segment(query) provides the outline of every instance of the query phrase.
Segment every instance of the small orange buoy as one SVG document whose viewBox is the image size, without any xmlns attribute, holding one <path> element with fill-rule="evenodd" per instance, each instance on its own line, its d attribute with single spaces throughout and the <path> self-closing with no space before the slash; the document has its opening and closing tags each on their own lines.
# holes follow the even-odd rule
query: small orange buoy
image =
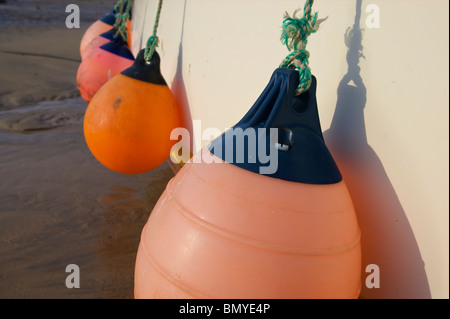
<svg viewBox="0 0 450 319">
<path fill-rule="evenodd" d="M 84 133 L 87 144 L 93 155 L 105 166 L 115 171 L 126 174 L 138 174 L 147 172 L 161 165 L 170 155 L 170 151 L 175 141 L 170 140 L 171 131 L 181 125 L 181 114 L 172 94 L 160 72 L 160 57 L 155 51 L 149 65 L 144 58 L 144 49 L 139 54 L 133 66 L 119 74 L 102 87 L 92 100 L 87 109 L 84 121 Z"/>
<path fill-rule="evenodd" d="M 116 21 L 116 15 L 113 9 L 105 16 L 99 20 L 95 21 L 92 25 L 88 27 L 82 38 L 80 45 L 80 56 L 83 57 L 86 46 L 99 35 L 112 29 Z"/>
<path fill-rule="evenodd" d="M 86 102 L 90 102 L 93 97 L 102 86 L 109 80 L 122 71 L 133 65 L 134 57 L 127 45 L 120 36 L 111 41 L 103 45 L 99 48 L 92 50 L 90 54 L 84 56 L 77 72 L 77 83 L 81 96 Z"/>
<path fill-rule="evenodd" d="M 315 97 L 316 85 L 315 77 L 308 91 L 298 96 L 294 94 L 299 82 L 299 71 L 277 68 L 266 88 L 254 105 L 238 124 L 211 143 L 209 148 L 195 155 L 170 182 L 154 208 L 143 230 L 137 255 L 135 273 L 135 298 L 173 298 L 270 299 L 279 298 L 357 298 L 360 292 L 361 257 L 360 232 L 353 205 L 345 183 L 323 140 Z M 264 175 L 259 172 L 267 162 L 259 157 L 261 147 L 277 156 L 277 169 Z M 237 137 L 228 135 L 233 130 L 247 132 L 243 148 L 236 146 Z M 253 131 L 255 143 L 249 143 Z M 204 161 L 205 153 L 210 160 Z"/>
</svg>

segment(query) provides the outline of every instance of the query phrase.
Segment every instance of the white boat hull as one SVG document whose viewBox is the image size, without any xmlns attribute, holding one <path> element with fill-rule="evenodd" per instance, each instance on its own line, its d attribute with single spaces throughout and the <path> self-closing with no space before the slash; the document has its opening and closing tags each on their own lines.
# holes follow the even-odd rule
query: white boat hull
<svg viewBox="0 0 450 319">
<path fill-rule="evenodd" d="M 363 278 L 362 298 L 449 298 L 449 78 L 448 1 L 376 1 L 376 5 L 363 1 L 360 18 L 356 12 L 356 0 L 324 0 L 313 3 L 321 18 L 329 16 L 317 33 L 310 36 L 308 45 L 312 72 L 318 79 L 318 104 L 324 137 L 341 170 L 353 198 L 362 230 Z M 289 51 L 279 41 L 283 14 L 303 7 L 303 1 L 284 1 L 166 0 L 163 5 L 158 32 L 160 41 L 161 71 L 177 100 L 184 108 L 193 138 L 193 154 L 213 138 L 202 134 L 207 127 L 222 131 L 233 126 L 250 108 L 264 88 L 273 72 Z M 132 42 L 135 55 L 144 46 L 153 29 L 158 1 L 134 0 Z M 348 56 L 349 48 L 344 41 L 347 29 L 355 26 L 355 15 L 362 31 L 362 59 Z M 380 288 L 370 288 L 371 269 L 369 265 L 378 265 L 380 272 Z M 362 83 L 346 78 L 346 74 L 359 75 Z"/>
</svg>

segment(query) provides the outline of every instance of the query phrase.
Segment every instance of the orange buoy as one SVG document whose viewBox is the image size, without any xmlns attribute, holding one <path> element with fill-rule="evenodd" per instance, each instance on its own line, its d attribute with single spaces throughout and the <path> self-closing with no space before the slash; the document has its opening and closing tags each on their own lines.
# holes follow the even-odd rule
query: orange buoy
<svg viewBox="0 0 450 319">
<path fill-rule="evenodd" d="M 160 59 L 157 53 L 154 53 L 149 65 L 144 59 L 144 49 L 139 54 L 134 65 L 112 79 L 102 87 L 92 100 L 87 109 L 84 120 L 84 133 L 87 144 L 93 155 L 105 166 L 115 171 L 126 174 L 137 174 L 147 172 L 161 165 L 170 155 L 170 151 L 175 141 L 170 140 L 171 131 L 175 128 L 181 126 L 181 114 L 172 94 L 160 72 Z"/>
<path fill-rule="evenodd" d="M 266 88 L 254 105 L 238 124 L 211 143 L 209 148 L 195 155 L 170 182 L 154 208 L 142 232 L 135 268 L 135 298 L 221 298 L 225 299 L 284 298 L 357 298 L 360 290 L 361 257 L 360 232 L 353 205 L 345 183 L 323 140 L 315 98 L 316 82 L 314 76 L 309 90 L 298 96 L 293 95 L 298 85 L 299 72 L 288 69 L 277 69 Z M 268 171 L 265 158 L 258 155 L 261 148 L 276 155 L 277 169 Z M 241 137 L 245 147 L 239 154 L 238 141 Z M 254 139 L 239 136 L 239 130 L 250 136 L 254 132 Z"/>
<path fill-rule="evenodd" d="M 116 21 L 116 15 L 113 9 L 109 13 L 99 20 L 95 21 L 92 25 L 90 25 L 84 34 L 81 40 L 80 47 L 80 56 L 83 57 L 85 48 L 87 47 L 89 43 L 93 40 L 99 35 L 112 29 Z"/>
<path fill-rule="evenodd" d="M 86 102 L 90 102 L 93 97 L 100 88 L 109 80 L 122 71 L 133 65 L 134 57 L 125 41 L 119 36 L 112 41 L 103 45 L 99 48 L 92 50 L 90 54 L 84 56 L 77 72 L 77 82 L 78 88 L 82 97 Z"/>
</svg>

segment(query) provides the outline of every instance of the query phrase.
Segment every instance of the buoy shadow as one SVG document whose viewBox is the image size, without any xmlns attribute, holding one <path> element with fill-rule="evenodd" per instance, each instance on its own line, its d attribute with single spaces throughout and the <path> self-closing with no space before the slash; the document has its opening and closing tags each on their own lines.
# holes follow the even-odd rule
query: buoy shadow
<svg viewBox="0 0 450 319">
<path fill-rule="evenodd" d="M 348 48 L 347 58 L 348 66 L 348 71 L 341 80 L 337 92 L 337 101 L 334 115 L 330 128 L 324 132 L 324 138 L 340 169 L 353 201 L 361 229 L 362 259 L 362 288 L 360 297 L 366 299 L 391 299 L 398 298 L 405 299 L 418 298 L 423 299 L 432 298 L 420 250 L 407 216 L 401 204 L 382 162 L 375 151 L 368 143 L 366 133 L 364 110 L 367 98 L 367 92 L 360 74 L 359 60 L 363 57 L 362 52 L 362 31 L 359 25 L 361 13 L 361 0 L 357 0 L 355 23 L 353 27 L 348 29 L 345 35 L 345 41 Z M 369 288 L 366 284 L 366 278 L 371 274 L 364 271 L 369 264 L 376 264 L 380 271 L 380 288 Z"/>
<path fill-rule="evenodd" d="M 185 128 L 189 131 L 190 135 L 190 143 L 189 147 L 191 152 L 194 150 L 193 139 L 193 131 L 192 120 L 189 103 L 187 96 L 183 75 L 183 41 L 185 21 L 186 5 L 186 0 L 185 0 L 184 5 L 181 36 L 180 39 L 179 49 L 177 61 L 177 67 L 175 75 L 172 83 L 171 90 L 177 103 L 181 110 L 183 118 L 182 121 L 184 129 Z M 169 157 L 168 162 L 174 172 L 177 173 L 181 167 L 173 163 Z"/>
</svg>

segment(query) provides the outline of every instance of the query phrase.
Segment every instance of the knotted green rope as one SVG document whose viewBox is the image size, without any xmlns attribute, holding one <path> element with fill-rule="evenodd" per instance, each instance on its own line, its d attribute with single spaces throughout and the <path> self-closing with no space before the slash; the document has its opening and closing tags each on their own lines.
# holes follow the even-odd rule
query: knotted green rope
<svg viewBox="0 0 450 319">
<path fill-rule="evenodd" d="M 318 30 L 320 23 L 327 19 L 317 19 L 317 13 L 311 14 L 311 10 L 314 0 L 307 0 L 304 7 L 303 17 L 297 19 L 296 15 L 299 10 L 295 10 L 292 19 L 286 11 L 283 22 L 283 29 L 281 37 L 281 41 L 291 52 L 280 64 L 279 68 L 295 69 L 299 71 L 300 77 L 299 84 L 295 94 L 298 95 L 308 90 L 311 84 L 311 71 L 309 65 L 309 53 L 306 49 L 307 41 L 307 37 L 312 33 L 314 33 Z"/>
<path fill-rule="evenodd" d="M 116 38 L 119 34 L 125 42 L 128 38 L 127 26 L 127 23 L 130 17 L 132 1 L 123 0 L 119 0 L 119 2 L 114 6 L 114 10 L 117 12 L 116 21 L 114 27 L 116 31 L 114 38 L 115 37 Z"/>
<path fill-rule="evenodd" d="M 147 42 L 144 54 L 144 59 L 149 63 L 151 59 L 155 51 L 155 50 L 159 43 L 159 40 L 157 36 L 157 30 L 159 23 L 160 15 L 162 7 L 163 1 L 164 0 L 159 0 L 155 22 L 152 36 L 150 36 Z"/>
</svg>

